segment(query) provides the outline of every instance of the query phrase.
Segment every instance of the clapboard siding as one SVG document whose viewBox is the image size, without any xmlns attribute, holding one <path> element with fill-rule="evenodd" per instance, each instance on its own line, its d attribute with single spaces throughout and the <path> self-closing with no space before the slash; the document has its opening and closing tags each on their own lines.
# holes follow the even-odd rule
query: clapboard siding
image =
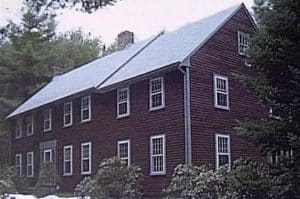
<svg viewBox="0 0 300 199">
<path fill-rule="evenodd" d="M 242 9 L 225 24 L 201 49 L 192 56 L 191 61 L 191 102 L 192 146 L 192 159 L 195 164 L 210 164 L 214 166 L 216 157 L 215 150 L 215 134 L 220 133 L 229 134 L 231 139 L 231 152 L 232 160 L 236 159 L 241 156 L 251 156 L 252 158 L 259 159 L 259 149 L 252 146 L 236 134 L 233 127 L 237 126 L 236 120 L 238 120 L 249 117 L 254 118 L 259 118 L 266 115 L 266 109 L 259 103 L 259 99 L 248 91 L 246 87 L 241 84 L 234 75 L 240 73 L 248 75 L 255 75 L 245 63 L 244 57 L 238 54 L 237 49 L 237 30 L 253 34 L 255 30 L 243 9 Z M 223 75 L 228 77 L 229 87 L 229 106 L 230 110 L 223 110 L 214 107 L 213 74 Z"/>
</svg>

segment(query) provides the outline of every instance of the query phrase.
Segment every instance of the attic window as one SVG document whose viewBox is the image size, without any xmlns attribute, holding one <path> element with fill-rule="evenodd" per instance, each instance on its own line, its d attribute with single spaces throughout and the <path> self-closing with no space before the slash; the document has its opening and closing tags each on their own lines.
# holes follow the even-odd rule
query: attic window
<svg viewBox="0 0 300 199">
<path fill-rule="evenodd" d="M 250 40 L 249 42 L 250 37 L 249 34 L 239 31 L 238 32 L 238 53 L 241 55 L 248 56 L 248 51 L 250 47 L 250 42 L 249 44 Z"/>
<path fill-rule="evenodd" d="M 90 96 L 86 96 L 81 98 L 81 122 L 86 122 L 91 120 L 91 100 Z"/>
</svg>

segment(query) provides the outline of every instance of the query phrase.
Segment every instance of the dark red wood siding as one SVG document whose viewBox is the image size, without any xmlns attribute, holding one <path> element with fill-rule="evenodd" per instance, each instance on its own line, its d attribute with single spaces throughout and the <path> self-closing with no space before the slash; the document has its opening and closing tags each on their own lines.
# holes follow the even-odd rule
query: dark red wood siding
<svg viewBox="0 0 300 199">
<path fill-rule="evenodd" d="M 244 56 L 238 55 L 238 44 L 237 31 L 254 34 L 255 30 L 244 10 L 242 9 L 227 22 L 201 49 L 192 56 L 191 61 L 191 114 L 192 136 L 192 159 L 195 164 L 199 164 L 208 163 L 214 165 L 216 160 L 215 147 L 215 133 L 230 134 L 231 144 L 231 159 L 233 160 L 241 156 L 250 156 L 256 159 L 260 157 L 258 148 L 253 147 L 240 137 L 236 133 L 233 129 L 237 125 L 236 120 L 241 120 L 247 117 L 260 117 L 265 115 L 266 111 L 259 102 L 258 98 L 249 92 L 237 79 L 234 75 L 238 73 L 254 75 L 249 68 L 245 65 Z M 223 75 L 228 77 L 229 87 L 229 106 L 230 110 L 223 110 L 214 107 L 214 99 L 213 74 Z"/>
<path fill-rule="evenodd" d="M 40 160 L 39 153 L 39 143 L 50 140 L 57 140 L 56 154 L 56 159 L 57 171 L 62 177 L 62 184 L 61 188 L 65 191 L 73 191 L 74 186 L 85 176 L 80 175 L 80 151 L 81 143 L 88 142 L 92 142 L 92 172 L 95 173 L 98 167 L 99 163 L 102 159 L 117 155 L 117 142 L 121 140 L 131 139 L 131 163 L 141 166 L 144 176 L 144 191 L 145 195 L 160 195 L 161 191 L 168 183 L 173 172 L 174 167 L 180 163 L 184 163 L 184 141 L 183 76 L 181 72 L 177 70 L 164 75 L 165 83 L 165 108 L 154 111 L 149 111 L 149 79 L 130 85 L 130 116 L 125 118 L 116 119 L 116 90 L 102 94 L 92 94 L 92 121 L 80 124 L 80 99 L 73 100 L 73 125 L 69 127 L 63 128 L 63 104 L 52 105 L 53 124 L 52 131 L 48 132 L 43 132 L 42 127 L 42 111 L 38 111 L 35 115 L 35 131 L 33 136 L 20 138 L 22 139 L 13 140 L 13 154 L 22 153 L 24 158 L 27 151 L 34 151 L 35 159 L 35 168 L 38 168 Z M 166 175 L 160 176 L 149 176 L 150 172 L 150 135 L 166 134 Z M 67 145 L 73 145 L 73 175 L 69 176 L 63 177 L 63 147 Z M 35 175 L 37 177 L 37 169 Z M 23 166 L 25 169 L 25 162 Z"/>
</svg>

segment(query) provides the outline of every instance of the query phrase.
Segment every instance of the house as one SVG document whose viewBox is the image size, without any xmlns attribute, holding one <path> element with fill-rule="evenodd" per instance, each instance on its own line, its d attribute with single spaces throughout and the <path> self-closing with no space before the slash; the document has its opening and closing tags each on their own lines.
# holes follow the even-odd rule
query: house
<svg viewBox="0 0 300 199">
<path fill-rule="evenodd" d="M 260 159 L 259 150 L 237 135 L 234 129 L 237 120 L 248 117 L 257 118 L 265 117 L 267 110 L 260 104 L 257 97 L 252 94 L 239 82 L 233 73 L 240 73 L 254 76 L 255 74 L 245 62 L 245 58 L 249 44 L 249 38 L 255 31 L 255 25 L 245 6 L 241 4 L 227 9 L 194 23 L 189 24 L 173 32 L 162 33 L 147 40 L 129 45 L 123 45 L 133 40 L 133 33 L 125 32 L 119 35 L 122 44 L 125 48 L 64 74 L 54 77 L 52 81 L 22 104 L 7 117 L 15 123 L 15 129 L 11 136 L 11 152 L 12 164 L 16 165 L 19 174 L 31 178 L 37 177 L 40 163 L 44 161 L 53 161 L 62 180 L 61 190 L 72 191 L 75 185 L 84 177 L 95 173 L 100 162 L 104 158 L 117 155 L 128 164 L 135 164 L 141 166 L 144 176 L 144 197 L 157 197 L 168 184 L 175 166 L 181 163 L 210 164 L 216 169 L 225 164 L 231 164 L 233 160 L 243 156 L 249 156 L 255 159 Z"/>
</svg>

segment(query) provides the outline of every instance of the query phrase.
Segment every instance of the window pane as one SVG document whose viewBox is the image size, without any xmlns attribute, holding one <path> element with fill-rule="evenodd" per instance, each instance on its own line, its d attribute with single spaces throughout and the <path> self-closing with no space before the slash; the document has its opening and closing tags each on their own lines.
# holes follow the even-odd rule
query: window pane
<svg viewBox="0 0 300 199">
<path fill-rule="evenodd" d="M 118 102 L 127 101 L 128 96 L 128 92 L 127 91 L 129 90 L 125 89 L 121 89 L 123 90 L 118 90 Z"/>
<path fill-rule="evenodd" d="M 159 94 L 155 94 L 151 96 L 152 98 L 152 103 L 151 107 L 158 107 L 162 105 L 162 93 L 157 93 Z"/>
<path fill-rule="evenodd" d="M 82 120 L 86 120 L 89 119 L 89 109 L 85 109 L 87 110 L 83 110 L 82 113 Z"/>
<path fill-rule="evenodd" d="M 154 156 L 153 159 L 153 171 L 156 172 L 163 171 L 163 157 L 162 155 L 160 156 Z"/>
<path fill-rule="evenodd" d="M 158 79 L 152 80 L 151 83 L 151 93 L 159 92 L 162 91 L 162 83 L 160 78 Z"/>
<path fill-rule="evenodd" d="M 226 165 L 224 164 L 229 164 L 229 155 L 219 155 L 219 166 Z"/>
<path fill-rule="evenodd" d="M 65 162 L 64 165 L 65 165 L 64 169 L 64 173 L 71 173 L 71 162 L 69 161 L 67 162 Z"/>
<path fill-rule="evenodd" d="M 222 93 L 217 93 L 217 104 L 221 106 L 227 106 L 227 95 Z"/>
<path fill-rule="evenodd" d="M 82 167 L 82 172 L 89 172 L 89 160 L 83 160 L 82 163 L 83 164 Z"/>
<path fill-rule="evenodd" d="M 121 103 L 117 106 L 119 106 L 119 115 L 127 114 L 127 110 L 128 112 L 127 107 L 127 102 L 122 102 L 124 103 Z"/>
</svg>

